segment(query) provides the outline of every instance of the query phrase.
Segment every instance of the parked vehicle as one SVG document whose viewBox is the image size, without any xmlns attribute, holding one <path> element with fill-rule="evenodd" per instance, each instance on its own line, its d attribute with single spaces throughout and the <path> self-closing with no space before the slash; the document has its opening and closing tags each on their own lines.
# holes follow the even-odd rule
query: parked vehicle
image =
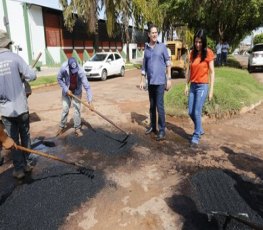
<svg viewBox="0 0 263 230">
<path fill-rule="evenodd" d="M 96 53 L 90 60 L 84 63 L 83 67 L 87 77 L 90 78 L 99 78 L 102 80 L 106 80 L 108 76 L 117 75 L 119 75 L 123 77 L 125 74 L 125 63 L 123 59 L 118 52 L 101 52 L 100 53 Z"/>
<path fill-rule="evenodd" d="M 263 43 L 261 43 L 253 46 L 253 48 L 249 51 L 248 66 L 248 70 L 250 73 L 256 70 L 257 69 L 262 69 L 263 67 Z"/>
<path fill-rule="evenodd" d="M 184 77 L 188 68 L 189 60 L 188 61 L 189 56 L 189 52 L 186 45 L 180 40 L 176 40 L 174 41 L 167 41 L 166 44 L 167 48 L 169 48 L 171 52 L 171 67 L 172 75 L 174 75 L 174 72 L 178 72 L 179 74 L 179 76 Z"/>
</svg>

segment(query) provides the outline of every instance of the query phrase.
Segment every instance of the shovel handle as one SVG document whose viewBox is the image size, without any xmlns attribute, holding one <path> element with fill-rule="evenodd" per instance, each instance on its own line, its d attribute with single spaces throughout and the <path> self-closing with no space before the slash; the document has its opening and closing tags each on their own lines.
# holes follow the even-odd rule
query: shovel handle
<svg viewBox="0 0 263 230">
<path fill-rule="evenodd" d="M 32 68 L 34 68 L 40 58 L 42 54 L 42 52 L 40 52 L 37 57 L 35 61 L 32 66 Z"/>
<path fill-rule="evenodd" d="M 63 159 L 57 157 L 53 155 L 48 154 L 40 151 L 27 148 L 26 148 L 22 146 L 17 145 L 16 148 L 19 150 L 26 152 L 31 153 L 47 158 L 62 162 L 68 164 L 74 165 L 77 166 L 81 166 L 74 162 L 68 161 L 67 161 Z"/>
<path fill-rule="evenodd" d="M 79 98 L 76 96 L 72 94 L 70 96 L 72 97 L 83 104 L 85 106 L 107 121 L 115 127 L 124 133 L 128 136 L 128 133 L 115 124 L 115 123 L 99 112 L 93 108 L 87 103 L 83 101 Z"/>
</svg>

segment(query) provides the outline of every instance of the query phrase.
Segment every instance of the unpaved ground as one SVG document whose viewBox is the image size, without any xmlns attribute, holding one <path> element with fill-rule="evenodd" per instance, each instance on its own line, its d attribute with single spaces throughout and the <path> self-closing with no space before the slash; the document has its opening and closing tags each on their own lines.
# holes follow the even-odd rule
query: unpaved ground
<svg viewBox="0 0 263 230">
<path fill-rule="evenodd" d="M 126 73 L 125 78 L 113 78 L 104 82 L 98 81 L 91 81 L 94 98 L 94 104 L 97 110 L 104 114 L 125 130 L 130 133 L 127 144 L 120 148 L 121 143 L 112 139 L 112 137 L 121 140 L 126 136 L 95 114 L 89 112 L 86 108 L 82 107 L 83 129 L 83 136 L 78 138 L 74 136 L 71 119 L 68 130 L 59 138 L 54 137 L 56 131 L 61 112 L 60 89 L 56 86 L 35 90 L 29 100 L 32 121 L 31 126 L 32 139 L 41 136 L 56 142 L 56 147 L 47 149 L 51 153 L 64 158 L 80 162 L 96 168 L 95 177 L 90 186 L 101 187 L 79 203 L 72 204 L 66 212 L 59 216 L 59 226 L 50 224 L 48 229 L 126 229 L 131 230 L 138 229 L 142 230 L 157 229 L 203 229 L 190 224 L 191 228 L 186 228 L 186 222 L 191 222 L 185 209 L 190 212 L 194 207 L 180 205 L 180 201 L 175 202 L 174 197 L 185 196 L 189 189 L 188 180 L 192 174 L 203 169 L 213 168 L 226 169 L 256 183 L 262 183 L 263 175 L 262 171 L 263 165 L 263 104 L 249 112 L 227 120 L 213 121 L 206 121 L 204 125 L 205 132 L 199 148 L 193 149 L 189 147 L 189 136 L 192 132 L 193 126 L 190 120 L 167 117 L 167 140 L 160 143 L 156 142 L 153 136 L 145 136 L 144 132 L 148 121 L 148 99 L 147 92 L 138 90 L 139 76 L 139 70 L 134 70 Z M 14 195 L 18 199 L 22 192 L 31 184 L 15 186 L 11 196 L 4 201 L 4 205 L 14 202 Z M 48 160 L 40 160 L 32 175 L 38 175 L 51 165 L 58 164 Z M 55 199 L 65 192 L 58 187 L 51 199 Z M 45 221 L 46 209 L 42 214 L 43 219 L 39 219 L 39 228 Z M 50 192 L 48 185 L 43 192 L 43 201 Z M 49 177 L 50 186 L 57 186 L 53 177 Z M 3 175 L 10 165 L 6 164 L 0 169 Z M 11 175 L 7 174 L 4 181 L 9 184 Z M 74 192 L 65 199 L 69 200 L 78 193 Z M 55 210 L 48 210 L 48 212 L 59 212 L 59 208 Z M 76 191 L 80 189 L 75 182 L 74 186 Z M 173 80 L 174 84 L 183 79 Z M 18 222 L 23 222 L 23 216 Z M 72 118 L 72 111 L 68 117 Z M 32 204 L 32 211 L 36 204 Z"/>
</svg>

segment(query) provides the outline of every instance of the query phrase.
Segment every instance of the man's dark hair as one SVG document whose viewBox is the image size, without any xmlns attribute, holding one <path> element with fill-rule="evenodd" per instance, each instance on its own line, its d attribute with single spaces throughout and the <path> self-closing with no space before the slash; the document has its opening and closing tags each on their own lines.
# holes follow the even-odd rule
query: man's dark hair
<svg viewBox="0 0 263 230">
<path fill-rule="evenodd" d="M 199 29 L 195 34 L 194 36 L 193 43 L 193 55 L 192 60 L 194 60 L 198 55 L 198 50 L 196 49 L 195 42 L 196 38 L 197 38 L 201 39 L 202 43 L 201 58 L 201 62 L 204 61 L 207 55 L 207 40 L 205 31 L 203 29 Z"/>
<path fill-rule="evenodd" d="M 158 32 L 158 27 L 154 24 L 149 24 L 148 27 L 148 33 L 150 33 L 152 28 L 156 28 Z"/>
</svg>

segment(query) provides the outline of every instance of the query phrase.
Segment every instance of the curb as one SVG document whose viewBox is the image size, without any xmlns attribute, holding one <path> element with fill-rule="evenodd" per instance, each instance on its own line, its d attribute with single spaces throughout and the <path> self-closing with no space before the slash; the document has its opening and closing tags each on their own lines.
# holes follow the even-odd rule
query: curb
<svg viewBox="0 0 263 230">
<path fill-rule="evenodd" d="M 52 83 L 43 84 L 38 86 L 31 86 L 32 89 L 37 89 L 46 87 L 51 86 L 58 85 L 58 83 L 56 82 Z"/>
<path fill-rule="evenodd" d="M 245 106 L 243 107 L 238 111 L 233 111 L 232 113 L 228 113 L 226 112 L 221 115 L 220 118 L 219 118 L 215 116 L 210 117 L 212 116 L 203 115 L 202 118 L 202 122 L 203 122 L 207 123 L 216 121 L 221 120 L 228 119 L 234 117 L 234 116 L 244 114 L 254 109 L 258 106 L 262 104 L 263 101 L 262 100 L 258 102 L 249 106 Z"/>
</svg>

